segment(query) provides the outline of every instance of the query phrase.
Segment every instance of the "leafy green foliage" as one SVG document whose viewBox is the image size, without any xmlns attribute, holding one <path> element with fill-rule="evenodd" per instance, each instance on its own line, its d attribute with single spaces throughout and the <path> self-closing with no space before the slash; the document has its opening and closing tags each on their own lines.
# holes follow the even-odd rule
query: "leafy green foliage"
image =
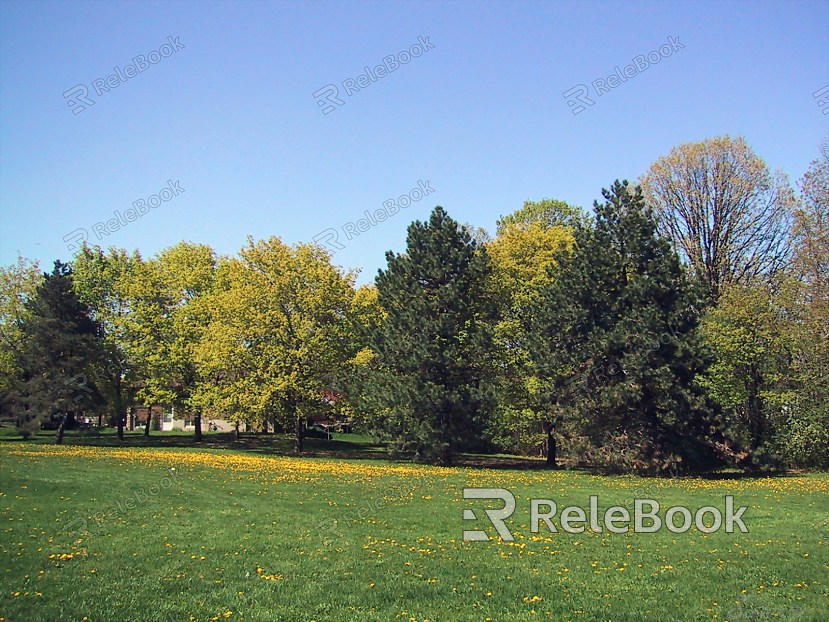
<svg viewBox="0 0 829 622">
<path fill-rule="evenodd" d="M 499 236 L 509 227 L 514 225 L 525 226 L 533 224 L 538 224 L 548 227 L 564 227 L 571 228 L 579 224 L 586 224 L 585 216 L 580 208 L 559 200 L 546 198 L 536 202 L 527 200 L 520 209 L 498 220 L 497 225 L 497 232 Z"/>
<path fill-rule="evenodd" d="M 788 373 L 796 388 L 791 400 L 787 403 L 785 432 L 781 442 L 783 454 L 790 463 L 800 467 L 829 468 L 829 356 L 829 136 L 821 144 L 819 157 L 812 162 L 801 183 L 802 203 L 795 216 L 793 271 L 797 278 L 792 302 L 787 309 L 793 347 L 793 359 Z"/>
<path fill-rule="evenodd" d="M 22 345 L 23 334 L 21 330 L 21 324 L 28 316 L 26 303 L 33 295 L 43 278 L 38 263 L 19 257 L 17 263 L 6 267 L 0 267 L 0 410 L 5 412 L 13 406 L 16 385 L 20 380 L 22 371 L 18 366 L 18 355 Z"/>
<path fill-rule="evenodd" d="M 759 285 L 751 286 L 732 285 L 723 292 L 716 307 L 709 310 L 702 323 L 703 334 L 712 347 L 715 361 L 702 377 L 702 383 L 725 412 L 725 432 L 735 452 L 738 464 L 751 468 L 774 467 L 778 463 L 771 445 L 782 424 L 782 414 L 790 397 L 787 373 L 791 354 L 791 345 L 788 341 L 783 310 L 775 300 L 769 287 Z"/>
<path fill-rule="evenodd" d="M 526 203 L 522 209 L 499 222 L 498 237 L 486 246 L 492 261 L 490 285 L 498 305 L 498 321 L 495 327 L 495 349 L 498 360 L 498 404 L 488 424 L 488 430 L 494 442 L 505 450 L 519 453 L 544 452 L 550 465 L 556 465 L 555 432 L 558 422 L 544 406 L 539 394 L 540 385 L 532 360 L 527 351 L 527 335 L 522 322 L 540 290 L 554 278 L 559 255 L 570 253 L 574 243 L 572 227 L 560 223 L 576 221 L 577 210 L 560 201 L 546 200 L 540 203 Z"/>
<path fill-rule="evenodd" d="M 353 274 L 344 274 L 332 266 L 325 251 L 314 245 L 287 246 L 276 237 L 260 242 L 250 241 L 239 257 L 220 264 L 215 290 L 204 300 L 209 321 L 195 351 L 195 356 L 203 378 L 194 396 L 195 403 L 216 413 L 223 413 L 233 422 L 246 422 L 262 427 L 272 420 L 285 428 L 296 430 L 297 450 L 303 449 L 303 419 L 324 409 L 324 392 L 330 388 L 328 378 L 355 353 L 349 334 L 349 311 L 353 296 Z"/>
<path fill-rule="evenodd" d="M 133 307 L 130 295 L 130 282 L 141 261 L 137 251 L 130 255 L 125 250 L 112 248 L 105 252 L 101 248 L 84 245 L 73 260 L 74 279 L 73 283 L 79 299 L 89 307 L 93 318 L 103 329 L 103 340 L 100 359 L 90 369 L 90 380 L 103 396 L 106 404 L 111 407 L 111 416 L 115 419 L 119 438 L 123 439 L 123 431 L 127 408 L 133 405 L 138 376 L 131 357 L 129 334 L 133 318 Z"/>
<path fill-rule="evenodd" d="M 200 414 L 198 405 L 192 398 L 194 391 L 203 378 L 195 360 L 195 349 L 209 321 L 209 313 L 203 303 L 214 282 L 217 261 L 213 249 L 206 245 L 182 242 L 163 251 L 155 258 L 135 265 L 129 276 L 127 294 L 132 302 L 131 315 L 126 334 L 130 355 L 141 370 L 141 380 L 137 392 L 137 399 L 146 404 L 172 405 L 195 415 L 197 441 L 201 441 Z"/>
</svg>

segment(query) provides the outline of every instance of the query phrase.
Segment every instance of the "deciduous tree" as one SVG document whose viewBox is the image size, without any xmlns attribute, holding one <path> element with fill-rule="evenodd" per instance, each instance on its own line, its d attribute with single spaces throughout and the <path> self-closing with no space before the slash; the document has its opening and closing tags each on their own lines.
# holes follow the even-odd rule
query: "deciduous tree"
<svg viewBox="0 0 829 622">
<path fill-rule="evenodd" d="M 538 224 L 551 227 L 567 227 L 571 228 L 580 223 L 584 223 L 586 217 L 580 208 L 557 199 L 546 198 L 539 201 L 526 200 L 521 208 L 510 214 L 499 219 L 497 223 L 497 234 L 501 235 L 504 229 L 513 225 L 527 226 L 533 224 Z"/>
<path fill-rule="evenodd" d="M 196 355 L 204 380 L 195 396 L 196 402 L 218 413 L 225 413 L 235 422 L 252 422 L 264 425 L 274 417 L 284 426 L 295 430 L 297 451 L 303 451 L 305 418 L 324 408 L 324 393 L 329 387 L 329 379 L 354 353 L 349 321 L 349 310 L 354 294 L 352 273 L 344 274 L 330 263 L 330 255 L 318 246 L 300 244 L 292 248 L 275 237 L 262 241 L 251 241 L 240 252 L 239 257 L 222 263 L 214 292 L 205 301 L 210 320 L 199 344 Z"/>
<path fill-rule="evenodd" d="M 556 431 L 560 416 L 548 410 L 539 393 L 540 385 L 535 367 L 527 349 L 526 316 L 542 287 L 555 277 L 558 257 L 572 251 L 573 229 L 569 222 L 574 222 L 579 210 L 561 202 L 547 200 L 541 203 L 528 203 L 517 213 L 499 221 L 498 236 L 486 246 L 492 262 L 490 283 L 498 306 L 498 321 L 495 328 L 495 349 L 498 355 L 498 405 L 489 424 L 491 437 L 505 450 L 524 453 L 542 446 L 549 466 L 556 466 Z"/>
<path fill-rule="evenodd" d="M 129 332 L 132 319 L 133 304 L 129 294 L 129 287 L 133 272 L 142 260 L 137 252 L 130 254 L 122 249 L 112 248 L 105 252 L 102 248 L 84 245 L 73 260 L 73 284 L 80 300 L 90 308 L 93 319 L 99 324 L 103 332 L 101 359 L 92 366 L 89 379 L 103 396 L 115 417 L 119 441 L 124 439 L 124 424 L 127 408 L 133 405 L 137 375 L 129 351 Z"/>
<path fill-rule="evenodd" d="M 195 441 L 202 442 L 201 411 L 191 399 L 195 388 L 203 379 L 195 359 L 194 351 L 210 318 L 206 307 L 203 303 L 214 282 L 217 258 L 213 249 L 207 245 L 182 242 L 164 250 L 151 260 L 136 264 L 130 275 L 127 293 L 132 303 L 131 316 L 127 333 L 130 352 L 135 364 L 141 369 L 141 379 L 137 394 L 138 399 L 149 405 L 156 404 L 172 406 L 194 415 Z"/>
<path fill-rule="evenodd" d="M 790 404 L 785 432 L 785 454 L 788 461 L 795 466 L 824 468 L 829 467 L 829 369 L 829 136 L 821 144 L 819 157 L 812 162 L 800 184 L 802 201 L 795 217 L 793 270 L 797 284 L 794 294 L 794 303 L 788 308 L 795 349 L 790 375 L 798 388 Z"/>
<path fill-rule="evenodd" d="M 17 365 L 17 357 L 20 351 L 22 338 L 21 324 L 28 318 L 26 303 L 33 295 L 43 278 L 38 262 L 19 257 L 16 263 L 6 267 L 0 267 L 0 409 L 4 412 L 11 408 L 15 400 L 16 388 L 21 378 L 21 370 Z"/>
<path fill-rule="evenodd" d="M 723 291 L 716 306 L 707 311 L 702 321 L 702 334 L 713 349 L 714 361 L 702 377 L 702 383 L 723 409 L 724 432 L 730 444 L 731 454 L 740 466 L 750 469 L 769 468 L 781 464 L 775 445 L 783 424 L 783 411 L 791 397 L 791 379 L 788 374 L 792 354 L 789 321 L 771 286 L 757 284 L 750 286 L 733 284 Z"/>
<path fill-rule="evenodd" d="M 771 172 L 766 164 L 747 144 L 744 138 L 721 137 L 680 145 L 654 163 L 643 178 L 642 184 L 648 204 L 655 210 L 659 218 L 660 232 L 669 238 L 680 255 L 692 268 L 697 277 L 705 284 L 712 300 L 716 300 L 729 283 L 748 284 L 768 279 L 786 266 L 790 251 L 790 225 L 795 196 L 785 174 Z"/>
</svg>

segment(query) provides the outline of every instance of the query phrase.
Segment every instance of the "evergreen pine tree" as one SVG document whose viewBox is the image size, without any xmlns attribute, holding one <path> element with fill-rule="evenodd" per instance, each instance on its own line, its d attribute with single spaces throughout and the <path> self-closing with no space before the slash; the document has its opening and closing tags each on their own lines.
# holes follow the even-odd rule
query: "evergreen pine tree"
<svg viewBox="0 0 829 622">
<path fill-rule="evenodd" d="M 96 392 L 85 374 L 99 351 L 101 335 L 100 327 L 90 318 L 90 309 L 79 300 L 73 288 L 72 269 L 67 265 L 56 260 L 52 274 L 47 274 L 32 298 L 27 303 L 28 316 L 21 326 L 23 346 L 18 354 L 18 363 L 22 373 L 20 388 L 22 398 L 18 421 L 21 427 L 43 418 L 59 422 L 56 443 L 62 443 L 65 428 L 70 417 L 78 413 Z"/>
<path fill-rule="evenodd" d="M 641 190 L 617 181 L 609 191 L 603 191 L 604 203 L 595 202 L 595 220 L 590 227 L 580 226 L 576 234 L 576 252 L 561 262 L 557 278 L 546 287 L 530 320 L 530 331 L 533 336 L 532 354 L 544 376 L 551 409 L 568 415 L 577 429 L 594 443 L 595 457 L 606 466 L 647 471 L 698 468 L 712 460 L 710 437 L 714 429 L 705 393 L 695 380 L 708 364 L 698 332 L 698 296 L 668 242 L 657 234 L 654 217 L 643 201 Z"/>
<path fill-rule="evenodd" d="M 408 229 L 406 253 L 386 253 L 388 269 L 379 271 L 376 281 L 379 303 L 386 315 L 374 334 L 373 347 L 379 362 L 364 387 L 379 407 L 376 427 L 391 440 L 395 449 L 413 453 L 416 460 L 443 463 L 449 462 L 454 452 L 472 447 L 480 441 L 483 422 L 491 407 L 490 377 L 491 327 L 494 307 L 486 295 L 485 281 L 489 270 L 487 253 L 440 207 L 435 207 L 428 222 L 415 221 Z"/>
</svg>

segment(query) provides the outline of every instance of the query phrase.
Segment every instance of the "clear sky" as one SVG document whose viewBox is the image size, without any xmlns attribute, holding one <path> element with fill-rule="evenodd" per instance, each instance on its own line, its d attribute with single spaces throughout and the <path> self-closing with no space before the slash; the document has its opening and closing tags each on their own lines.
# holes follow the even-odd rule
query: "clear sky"
<svg viewBox="0 0 829 622">
<path fill-rule="evenodd" d="M 183 239 L 211 244 L 219 253 L 234 254 L 247 239 L 277 235 L 287 242 L 312 241 L 323 229 L 337 228 L 342 248 L 334 263 L 363 270 L 359 282 L 368 282 L 385 263 L 385 250 L 403 250 L 407 225 L 440 204 L 456 219 L 493 230 L 497 218 L 520 207 L 525 199 L 556 198 L 588 207 L 615 178 L 637 179 L 654 160 L 676 145 L 722 134 L 743 135 L 772 168 L 782 168 L 794 182 L 802 176 L 829 127 L 813 93 L 829 84 L 829 2 L 196 2 L 2 2 L 0 11 L 0 264 L 10 264 L 20 253 L 49 267 L 54 259 L 71 259 L 64 236 L 84 228 L 92 244 L 140 249 L 145 258 Z M 420 180 L 435 192 L 361 233 L 355 221 L 418 186 Z M 170 180 L 182 190 L 131 223 L 125 214 L 134 202 L 158 195 Z M 403 50 L 429 48 L 382 77 L 357 78 L 391 54 L 393 67 Z M 562 94 L 582 83 L 592 104 L 575 115 Z M 325 115 L 313 93 L 335 83 L 342 103 Z M 129 78 L 134 56 L 158 60 Z M 659 61 L 641 70 L 632 59 L 652 52 Z M 86 105 L 70 92 L 79 84 L 87 89 Z M 97 230 L 118 210 L 124 222 Z M 616 65 L 626 80 L 608 88 Z M 350 241 L 342 226 L 355 222 Z M 351 79 L 360 91 L 342 86 Z"/>
</svg>

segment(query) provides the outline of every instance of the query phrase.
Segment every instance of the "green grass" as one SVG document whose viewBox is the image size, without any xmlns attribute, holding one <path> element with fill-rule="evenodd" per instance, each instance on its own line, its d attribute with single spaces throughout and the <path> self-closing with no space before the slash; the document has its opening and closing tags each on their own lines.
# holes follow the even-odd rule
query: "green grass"
<svg viewBox="0 0 829 622">
<path fill-rule="evenodd" d="M 245 439 L 241 449 L 222 448 L 227 440 L 208 434 L 206 447 L 195 448 L 183 434 L 158 435 L 148 442 L 132 434 L 121 449 L 109 434 L 98 438 L 72 433 L 63 449 L 47 445 L 48 434 L 27 443 L 0 433 L 0 616 L 5 622 L 74 621 L 234 621 L 416 621 L 554 620 L 593 621 L 826 620 L 829 609 L 829 474 L 814 474 L 791 477 L 657 480 L 562 471 L 420 467 L 376 459 L 382 450 L 364 439 L 311 440 L 311 453 L 335 452 L 336 458 L 276 456 L 280 448 L 288 452 L 289 438 Z M 586 508 L 589 495 L 598 494 L 601 507 L 628 503 L 632 496 L 651 496 L 664 506 L 723 506 L 723 495 L 733 494 L 737 505 L 750 506 L 744 518 L 750 533 L 629 534 L 591 533 L 529 533 L 529 498 L 545 498 Z M 502 487 L 514 492 L 519 506 L 509 523 L 517 541 L 462 542 L 462 529 L 491 527 L 462 520 L 463 508 L 484 508 L 484 501 L 463 501 L 463 486 Z M 374 460 L 345 459 L 375 454 Z"/>
</svg>

